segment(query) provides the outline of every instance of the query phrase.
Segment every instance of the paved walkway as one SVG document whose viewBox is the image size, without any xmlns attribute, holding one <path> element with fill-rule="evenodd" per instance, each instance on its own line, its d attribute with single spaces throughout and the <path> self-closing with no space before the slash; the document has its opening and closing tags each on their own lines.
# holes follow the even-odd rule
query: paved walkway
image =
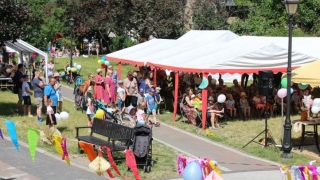
<svg viewBox="0 0 320 180">
<path fill-rule="evenodd" d="M 221 170 L 226 173 L 243 172 L 251 171 L 268 170 L 277 170 L 277 164 L 276 163 L 252 156 L 234 149 L 213 142 L 209 140 L 192 134 L 174 127 L 169 126 L 163 123 L 160 128 L 154 128 L 154 139 L 171 147 L 181 152 L 190 156 L 205 158 L 206 157 L 216 160 L 221 167 Z M 64 86 L 62 89 L 63 96 L 67 99 L 73 100 L 73 89 L 69 87 Z"/>
</svg>

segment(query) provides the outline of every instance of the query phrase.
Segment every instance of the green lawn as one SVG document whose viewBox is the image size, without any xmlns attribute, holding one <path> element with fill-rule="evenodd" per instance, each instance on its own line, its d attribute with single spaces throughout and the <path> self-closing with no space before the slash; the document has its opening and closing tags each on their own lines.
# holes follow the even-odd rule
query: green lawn
<svg viewBox="0 0 320 180">
<path fill-rule="evenodd" d="M 82 68 L 80 72 L 81 76 L 85 78 L 83 79 L 87 79 L 89 73 L 96 74 L 96 69 L 101 67 L 100 66 L 97 62 L 100 58 L 96 57 L 97 56 L 92 56 L 89 58 L 84 58 L 81 56 L 77 58 L 75 58 L 73 59 L 73 63 L 81 64 Z M 70 58 L 55 58 L 55 69 L 61 73 L 65 72 L 64 71 L 64 67 L 66 63 L 66 62 L 70 62 Z M 130 65 L 122 65 L 122 79 L 124 79 L 125 78 L 128 71 L 133 71 L 134 69 L 134 67 Z M 113 62 L 110 63 L 113 65 L 114 70 L 118 71 L 118 67 L 117 63 Z"/>
<path fill-rule="evenodd" d="M 39 130 L 45 130 L 47 127 L 44 125 L 39 125 L 35 118 L 31 118 L 25 117 L 15 113 L 17 99 L 16 95 L 11 92 L 7 91 L 0 91 L 1 98 L 0 107 L 0 127 L 4 135 L 8 136 L 8 134 L 5 127 L 5 123 L 4 119 L 12 120 L 12 121 L 16 122 L 16 128 L 19 140 L 22 141 L 27 142 L 27 128 L 33 128 Z M 157 161 L 154 167 L 152 167 L 151 173 L 143 173 L 141 169 L 140 174 L 142 179 L 153 179 L 168 178 L 177 177 L 176 168 L 176 159 L 178 152 L 160 143 L 153 141 L 153 159 Z M 68 112 L 70 116 L 68 120 L 64 120 L 60 121 L 56 127 L 59 129 L 63 136 L 69 138 L 67 139 L 68 151 L 71 156 L 77 157 L 77 143 L 75 139 L 76 134 L 75 127 L 78 126 L 87 126 L 87 119 L 86 114 L 75 110 L 73 103 L 66 100 L 64 100 L 63 110 Z M 132 173 L 127 171 L 126 165 L 124 160 L 116 161 L 122 174 L 133 179 Z M 50 152 L 56 153 L 53 146 L 52 146 L 39 142 L 38 146 Z M 114 155 L 124 157 L 124 152 L 119 152 Z M 84 130 L 79 132 L 82 134 L 88 134 L 88 130 Z M 35 116 L 35 107 L 33 107 L 33 113 Z M 83 153 L 81 156 L 85 156 Z M 31 100 L 34 102 L 34 99 Z M 72 164 L 72 158 L 71 161 Z"/>
</svg>

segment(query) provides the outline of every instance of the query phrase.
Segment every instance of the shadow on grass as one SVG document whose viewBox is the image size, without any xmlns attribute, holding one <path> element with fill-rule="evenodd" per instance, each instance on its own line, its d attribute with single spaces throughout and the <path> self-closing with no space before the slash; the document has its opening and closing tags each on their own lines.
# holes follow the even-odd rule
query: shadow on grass
<svg viewBox="0 0 320 180">
<path fill-rule="evenodd" d="M 68 130 L 68 127 L 64 126 L 58 126 L 60 127 L 55 127 L 62 133 L 67 130 Z"/>
<path fill-rule="evenodd" d="M 16 103 L 0 102 L 0 116 L 17 116 L 21 115 L 19 114 L 15 111 L 17 107 L 17 104 Z"/>
</svg>

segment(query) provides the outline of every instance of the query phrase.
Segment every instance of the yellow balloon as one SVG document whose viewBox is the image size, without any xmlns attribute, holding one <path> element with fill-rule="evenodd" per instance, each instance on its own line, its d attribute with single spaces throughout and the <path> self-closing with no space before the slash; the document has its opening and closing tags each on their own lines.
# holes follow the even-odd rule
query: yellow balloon
<svg viewBox="0 0 320 180">
<path fill-rule="evenodd" d="M 96 118 L 101 119 L 102 119 L 104 115 L 104 111 L 100 109 L 98 111 L 97 109 L 95 116 L 96 114 Z"/>
<path fill-rule="evenodd" d="M 100 60 L 97 61 L 99 65 L 100 64 L 103 62 Z"/>
</svg>

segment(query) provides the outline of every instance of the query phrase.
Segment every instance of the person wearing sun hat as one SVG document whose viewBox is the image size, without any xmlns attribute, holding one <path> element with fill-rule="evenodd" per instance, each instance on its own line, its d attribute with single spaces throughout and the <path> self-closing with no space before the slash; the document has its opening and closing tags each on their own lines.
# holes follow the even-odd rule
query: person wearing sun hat
<svg viewBox="0 0 320 180">
<path fill-rule="evenodd" d="M 62 105 L 63 99 L 61 91 L 61 88 L 62 84 L 60 82 L 60 74 L 57 72 L 55 72 L 53 76 L 56 80 L 56 82 L 54 86 L 55 91 L 56 89 L 56 94 L 58 98 L 58 105 L 57 110 L 60 112 L 62 112 Z"/>
<path fill-rule="evenodd" d="M 99 68 L 96 70 L 97 74 L 95 78 L 95 82 L 94 93 L 95 93 L 94 97 L 96 100 L 103 101 L 104 99 L 104 78 L 102 76 L 102 70 Z"/>
<path fill-rule="evenodd" d="M 251 111 L 250 113 L 251 107 L 250 109 L 249 103 L 247 99 L 247 96 L 245 92 L 241 92 L 240 95 L 240 99 L 239 101 L 241 110 L 243 111 L 245 120 L 249 118 L 248 117 L 252 116 L 251 115 Z"/>
</svg>

